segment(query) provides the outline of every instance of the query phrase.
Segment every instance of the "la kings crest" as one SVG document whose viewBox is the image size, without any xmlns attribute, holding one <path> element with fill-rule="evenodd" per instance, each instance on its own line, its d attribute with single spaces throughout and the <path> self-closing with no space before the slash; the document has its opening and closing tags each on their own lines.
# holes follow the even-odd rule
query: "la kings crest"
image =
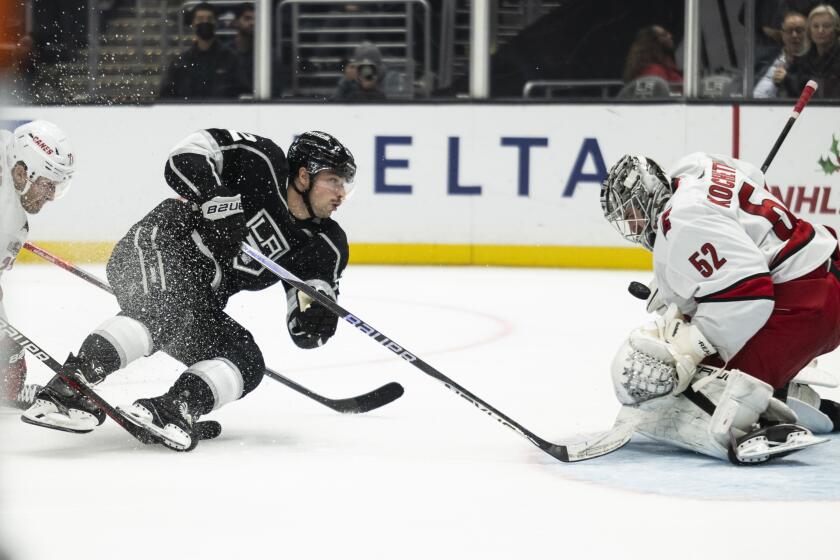
<svg viewBox="0 0 840 560">
<path fill-rule="evenodd" d="M 247 238 L 247 243 L 258 250 L 271 260 L 277 261 L 290 249 L 290 245 L 273 219 L 265 209 L 261 209 L 245 224 L 249 231 Z M 232 268 L 255 276 L 261 275 L 265 270 L 263 266 L 244 253 L 240 253 L 234 261 Z"/>
</svg>

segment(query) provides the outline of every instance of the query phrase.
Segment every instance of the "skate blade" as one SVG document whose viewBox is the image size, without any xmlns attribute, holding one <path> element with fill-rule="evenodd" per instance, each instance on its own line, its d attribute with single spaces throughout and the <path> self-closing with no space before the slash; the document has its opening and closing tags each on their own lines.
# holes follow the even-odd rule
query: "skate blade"
<svg viewBox="0 0 840 560">
<path fill-rule="evenodd" d="M 812 435 L 801 434 L 792 434 L 788 438 L 788 442 L 772 446 L 768 446 L 764 448 L 740 451 L 736 451 L 736 455 L 739 460 L 750 461 L 748 460 L 764 457 L 770 457 L 782 454 L 788 454 L 815 445 L 821 444 L 830 441 L 828 438 L 819 438 Z"/>
<path fill-rule="evenodd" d="M 169 437 L 165 430 L 151 423 L 147 423 L 127 410 L 116 406 L 116 410 L 129 422 L 150 432 L 161 440 L 159 443 L 178 451 L 183 451 L 187 450 L 188 446 Z"/>
<path fill-rule="evenodd" d="M 66 426 L 62 426 L 43 422 L 21 415 L 20 418 L 22 422 L 37 426 L 65 432 L 83 434 L 92 432 L 94 428 L 86 429 L 73 428 Z"/>
</svg>

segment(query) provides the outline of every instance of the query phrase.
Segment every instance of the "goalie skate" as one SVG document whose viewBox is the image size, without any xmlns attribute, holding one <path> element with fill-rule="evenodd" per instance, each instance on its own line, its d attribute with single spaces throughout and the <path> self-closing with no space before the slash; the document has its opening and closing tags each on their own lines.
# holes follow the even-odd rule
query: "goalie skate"
<svg viewBox="0 0 840 560">
<path fill-rule="evenodd" d="M 780 424 L 757 430 L 737 439 L 733 435 L 728 457 L 732 463 L 738 465 L 749 465 L 763 463 L 774 458 L 778 458 L 814 445 L 827 442 L 828 438 L 817 438 L 806 428 L 793 424 Z"/>
</svg>

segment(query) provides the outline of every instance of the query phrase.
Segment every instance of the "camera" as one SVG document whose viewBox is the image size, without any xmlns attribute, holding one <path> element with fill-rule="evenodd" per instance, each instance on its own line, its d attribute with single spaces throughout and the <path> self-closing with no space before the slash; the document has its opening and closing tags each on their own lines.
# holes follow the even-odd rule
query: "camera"
<svg viewBox="0 0 840 560">
<path fill-rule="evenodd" d="M 372 80 L 376 79 L 377 74 L 377 70 L 375 65 L 367 64 L 362 64 L 357 66 L 357 74 L 360 80 Z"/>
</svg>

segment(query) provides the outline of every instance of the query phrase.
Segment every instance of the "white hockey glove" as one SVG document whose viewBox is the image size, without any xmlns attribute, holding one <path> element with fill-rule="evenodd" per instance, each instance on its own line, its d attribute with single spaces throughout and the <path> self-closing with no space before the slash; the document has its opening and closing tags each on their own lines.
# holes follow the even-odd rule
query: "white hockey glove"
<svg viewBox="0 0 840 560">
<path fill-rule="evenodd" d="M 638 329 L 631 334 L 631 345 L 635 339 L 638 349 L 646 353 L 654 348 L 655 355 L 661 354 L 663 347 L 672 357 L 675 365 L 677 376 L 674 394 L 678 394 L 684 391 L 689 384 L 694 375 L 696 367 L 703 359 L 718 352 L 697 327 L 684 321 L 676 305 L 672 303 L 667 308 L 664 314 L 654 322 L 655 330 Z"/>
<path fill-rule="evenodd" d="M 663 315 L 654 322 L 632 331 L 613 361 L 612 375 L 617 398 L 624 404 L 635 404 L 666 395 L 682 393 L 689 385 L 699 362 L 717 352 L 697 327 L 685 322 L 675 305 L 671 304 Z"/>
</svg>

